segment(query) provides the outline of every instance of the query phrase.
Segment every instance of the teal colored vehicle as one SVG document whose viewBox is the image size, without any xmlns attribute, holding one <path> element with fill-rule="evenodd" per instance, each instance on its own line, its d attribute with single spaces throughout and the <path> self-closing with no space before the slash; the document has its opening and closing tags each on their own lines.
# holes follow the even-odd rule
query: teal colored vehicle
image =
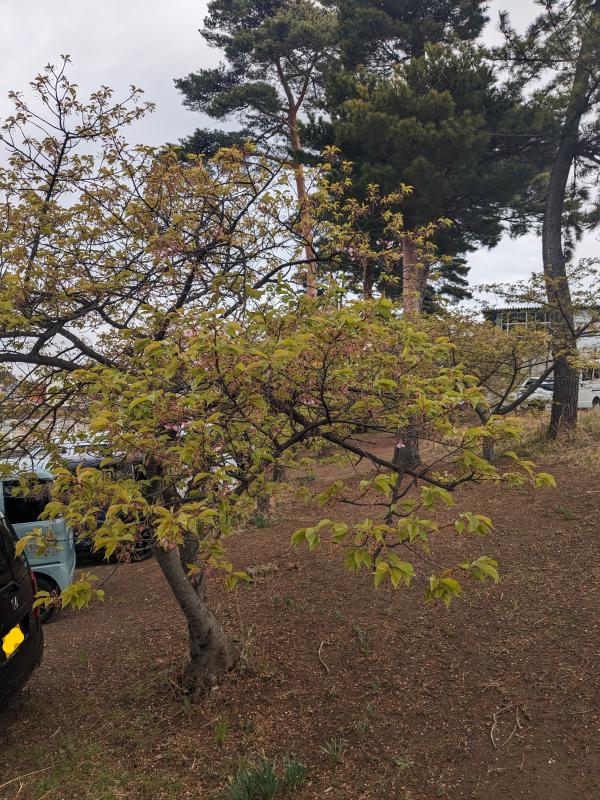
<svg viewBox="0 0 600 800">
<path fill-rule="evenodd" d="M 62 519 L 47 521 L 39 518 L 49 498 L 49 486 L 53 479 L 53 475 L 40 465 L 18 465 L 36 475 L 37 485 L 29 496 L 15 496 L 12 491 L 17 484 L 16 479 L 6 478 L 0 481 L 0 509 L 12 524 L 18 539 L 35 530 L 40 530 L 44 545 L 41 549 L 35 539 L 27 544 L 25 551 L 35 577 L 38 589 L 54 594 L 61 592 L 72 582 L 75 570 L 76 558 L 73 533 Z M 55 606 L 41 610 L 41 618 L 45 623 L 54 614 Z"/>
</svg>

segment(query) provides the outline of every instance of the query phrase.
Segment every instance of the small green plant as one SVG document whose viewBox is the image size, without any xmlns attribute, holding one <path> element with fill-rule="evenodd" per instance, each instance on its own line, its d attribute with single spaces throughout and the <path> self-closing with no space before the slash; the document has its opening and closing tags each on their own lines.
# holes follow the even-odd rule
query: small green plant
<svg viewBox="0 0 600 800">
<path fill-rule="evenodd" d="M 293 755 L 284 757 L 284 780 L 286 785 L 290 791 L 294 791 L 302 785 L 306 779 L 308 772 L 308 767 Z"/>
<path fill-rule="evenodd" d="M 228 788 L 226 795 L 227 800 L 253 800 L 257 797 L 256 792 L 256 784 L 253 770 L 246 768 L 240 768 Z"/>
<path fill-rule="evenodd" d="M 256 767 L 241 767 L 227 789 L 226 800 L 273 800 L 278 790 L 280 783 L 275 771 L 273 762 L 263 759 Z"/>
<path fill-rule="evenodd" d="M 414 762 L 407 756 L 402 755 L 394 758 L 394 764 L 400 771 L 404 771 L 414 766 Z"/>
<path fill-rule="evenodd" d="M 256 791 L 256 797 L 262 800 L 272 800 L 277 792 L 279 785 L 279 779 L 277 776 L 272 762 L 264 759 L 254 771 Z"/>
<path fill-rule="evenodd" d="M 270 523 L 269 519 L 267 515 L 262 513 L 257 513 L 252 516 L 251 520 L 251 524 L 258 528 L 264 528 L 268 527 Z"/>
<path fill-rule="evenodd" d="M 222 719 L 215 724 L 213 733 L 214 739 L 218 746 L 222 746 L 227 738 L 228 730 L 228 723 L 226 719 Z"/>
<path fill-rule="evenodd" d="M 369 636 L 368 631 L 359 624 L 355 624 L 353 629 L 357 639 L 359 643 L 360 649 L 363 654 L 368 655 L 370 649 Z"/>
<path fill-rule="evenodd" d="M 346 748 L 346 742 L 340 737 L 333 737 L 325 743 L 320 749 L 329 757 L 334 764 L 339 764 L 343 758 Z"/>
<path fill-rule="evenodd" d="M 576 519 L 576 513 L 572 510 L 561 505 L 560 503 L 555 506 L 555 512 L 563 517 L 565 520 L 570 521 Z"/>
<path fill-rule="evenodd" d="M 234 778 L 229 778 L 229 784 L 225 796 L 226 800 L 273 800 L 283 783 L 290 792 L 299 789 L 306 779 L 308 772 L 308 767 L 293 755 L 284 757 L 283 764 L 284 769 L 282 781 L 277 774 L 273 762 L 266 759 L 261 760 L 259 764 L 253 767 L 249 766 L 240 767 Z"/>
<path fill-rule="evenodd" d="M 381 683 L 378 679 L 374 679 L 373 681 L 372 679 L 370 686 L 372 691 L 374 692 L 378 692 L 381 688 Z"/>
</svg>

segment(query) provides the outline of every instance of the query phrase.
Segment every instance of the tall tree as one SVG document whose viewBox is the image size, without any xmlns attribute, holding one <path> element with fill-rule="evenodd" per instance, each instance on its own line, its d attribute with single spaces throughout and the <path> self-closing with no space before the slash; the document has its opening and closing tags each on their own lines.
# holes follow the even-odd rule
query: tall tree
<svg viewBox="0 0 600 800">
<path fill-rule="evenodd" d="M 535 172 L 521 150 L 519 135 L 527 114 L 514 85 L 501 85 L 482 48 L 469 42 L 425 45 L 424 53 L 393 65 L 385 76 L 379 70 L 362 67 L 330 74 L 326 104 L 329 118 L 312 127 L 316 142 L 332 141 L 355 166 L 355 187 L 365 193 L 370 183 L 379 183 L 386 192 L 401 181 L 415 188 L 402 207 L 409 233 L 430 221 L 445 217 L 451 223 L 437 234 L 438 251 L 449 274 L 448 263 L 461 267 L 466 253 L 478 246 L 492 247 L 498 242 L 510 213 L 514 195 Z M 403 289 L 410 311 L 420 310 L 426 295 L 427 264 L 420 259 L 414 240 L 407 234 L 404 248 Z M 382 240 L 376 225 L 373 236 Z"/>
<path fill-rule="evenodd" d="M 299 123 L 301 114 L 314 105 L 319 93 L 322 73 L 334 45 L 335 35 L 335 19 L 333 14 L 319 4 L 308 0 L 211 0 L 202 35 L 209 44 L 222 49 L 224 60 L 216 69 L 203 69 L 175 82 L 184 96 L 186 105 L 221 120 L 233 118 L 243 121 L 245 134 L 255 141 L 274 143 L 283 149 L 283 158 L 289 161 L 294 173 L 307 259 L 306 284 L 308 296 L 316 296 L 317 271 L 306 179 L 303 165 Z M 210 137 L 197 135 L 184 144 L 189 149 L 202 145 L 210 147 Z"/>
<path fill-rule="evenodd" d="M 427 44 L 443 43 L 455 40 L 459 41 L 474 40 L 480 33 L 487 19 L 486 14 L 487 0 L 330 0 L 326 3 L 336 8 L 338 17 L 340 53 L 344 67 L 349 70 L 363 66 L 384 75 L 391 65 L 401 63 L 408 59 L 424 55 Z"/>
<path fill-rule="evenodd" d="M 507 14 L 501 18 L 507 44 L 501 54 L 520 77 L 523 87 L 531 92 L 530 102 L 550 108 L 558 127 L 545 142 L 546 168 L 540 181 L 543 188 L 542 213 L 542 257 L 548 304 L 553 310 L 554 395 L 549 432 L 554 438 L 561 429 L 575 426 L 577 419 L 578 383 L 576 328 L 565 253 L 565 237 L 570 227 L 593 228 L 600 222 L 600 205 L 597 199 L 587 202 L 589 184 L 597 182 L 600 163 L 600 2 L 596 0 L 541 0 L 542 12 L 522 37 L 511 28 Z"/>
</svg>

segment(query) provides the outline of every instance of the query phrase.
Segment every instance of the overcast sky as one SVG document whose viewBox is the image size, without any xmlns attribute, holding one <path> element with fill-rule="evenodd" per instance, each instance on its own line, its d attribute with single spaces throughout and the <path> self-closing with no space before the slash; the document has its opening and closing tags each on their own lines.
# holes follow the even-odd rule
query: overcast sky
<svg viewBox="0 0 600 800">
<path fill-rule="evenodd" d="M 57 0 L 0 0 L 0 38 L 3 66 L 0 72 L 0 119 L 10 112 L 6 97 L 10 89 L 26 90 L 28 81 L 48 62 L 57 63 L 60 54 L 69 54 L 73 61 L 70 74 L 85 93 L 103 83 L 123 92 L 132 84 L 144 89 L 148 98 L 157 103 L 157 111 L 131 129 L 130 139 L 155 145 L 177 140 L 201 125 L 215 123 L 185 109 L 172 79 L 217 62 L 218 55 L 205 45 L 199 33 L 207 3 L 203 0 Z M 506 240 L 492 251 L 481 251 L 470 256 L 471 282 L 514 280 L 540 268 L 540 246 L 536 237 L 530 236 L 514 241 Z M 490 7 L 491 22 L 486 33 L 487 40 L 497 40 L 497 17 L 499 9 L 508 9 L 516 27 L 522 29 L 536 12 L 534 0 L 492 0 Z M 582 245 L 579 255 L 594 256 L 600 251 L 597 233 Z"/>
</svg>

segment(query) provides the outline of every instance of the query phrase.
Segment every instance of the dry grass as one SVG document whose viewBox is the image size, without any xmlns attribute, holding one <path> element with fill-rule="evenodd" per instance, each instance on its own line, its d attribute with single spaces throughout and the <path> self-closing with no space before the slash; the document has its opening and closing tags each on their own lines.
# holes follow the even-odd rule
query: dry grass
<svg viewBox="0 0 600 800">
<path fill-rule="evenodd" d="M 563 433 L 558 439 L 552 440 L 547 437 L 548 422 L 549 416 L 548 412 L 533 412 L 519 416 L 523 436 L 521 453 L 536 460 L 543 459 L 548 465 L 557 464 L 600 468 L 600 413 L 590 410 L 579 412 L 578 426 L 574 431 Z"/>
</svg>

